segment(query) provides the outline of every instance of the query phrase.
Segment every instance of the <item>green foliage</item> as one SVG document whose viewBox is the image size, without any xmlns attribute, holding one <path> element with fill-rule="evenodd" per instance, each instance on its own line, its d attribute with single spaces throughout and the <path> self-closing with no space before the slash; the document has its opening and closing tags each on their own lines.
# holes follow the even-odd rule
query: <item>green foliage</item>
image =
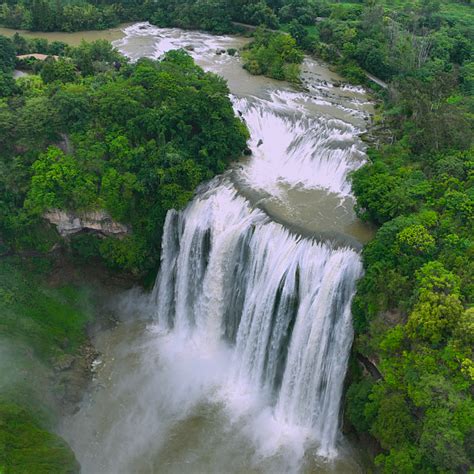
<svg viewBox="0 0 474 474">
<path fill-rule="evenodd" d="M 0 36 L 0 72 L 7 73 L 5 72 L 10 72 L 14 69 L 16 56 L 14 46 L 11 40 L 3 36 Z"/>
<path fill-rule="evenodd" d="M 75 474 L 80 472 L 80 467 L 70 447 L 59 437 L 43 429 L 31 413 L 18 405 L 12 404 L 0 403 L 0 472 L 7 474 L 11 473 L 20 474 Z"/>
<path fill-rule="evenodd" d="M 41 77 L 44 83 L 49 83 L 59 81 L 63 83 L 72 82 L 76 79 L 76 69 L 73 63 L 70 61 L 61 58 L 57 60 L 51 59 L 46 60 L 44 64 L 41 69 Z"/>
<path fill-rule="evenodd" d="M 28 2 L 21 2 L 9 1 L 0 5 L 0 23 L 7 27 L 40 31 L 64 31 L 69 32 L 73 31 L 106 29 L 118 25 L 123 18 L 129 15 L 129 8 L 138 7 L 132 2 L 127 2 L 128 8 L 124 9 L 119 1 L 111 5 L 103 4 L 93 4 L 86 2 L 75 3 L 44 0 L 33 0 Z M 138 8 L 143 12 L 144 8 Z"/>
<path fill-rule="evenodd" d="M 198 184 L 224 171 L 230 162 L 242 154 L 248 135 L 245 125 L 235 117 L 228 95 L 228 87 L 222 79 L 197 67 L 185 51 L 172 51 L 161 61 L 141 60 L 132 66 L 105 42 L 84 43 L 68 52 L 72 60 L 47 61 L 43 66 L 41 78 L 31 76 L 18 84 L 17 98 L 0 103 L 0 132 L 8 146 L 0 150 L 0 164 L 5 172 L 0 180 L 0 228 L 4 241 L 13 248 L 28 248 L 33 240 L 45 250 L 49 250 L 53 243 L 50 238 L 41 238 L 41 215 L 49 209 L 56 208 L 74 212 L 104 209 L 117 221 L 127 224 L 132 234 L 124 239 L 107 238 L 93 245 L 77 243 L 73 250 L 78 254 L 100 256 L 114 268 L 142 274 L 155 267 L 159 257 L 161 230 L 167 210 L 185 206 Z M 120 62 L 120 67 L 113 67 L 116 61 Z"/>
<path fill-rule="evenodd" d="M 443 265 L 437 262 L 429 262 L 420 269 L 418 276 L 417 300 L 409 317 L 407 327 L 409 337 L 424 339 L 436 345 L 449 336 L 463 312 L 463 308 L 459 296 L 459 278 L 444 269 Z"/>
<path fill-rule="evenodd" d="M 5 97 L 7 97 L 13 94 L 15 90 L 15 82 L 11 74 L 0 71 L 0 98 Z"/>
<path fill-rule="evenodd" d="M 32 166 L 33 172 L 30 189 L 24 206 L 32 212 L 39 214 L 49 209 L 76 209 L 80 210 L 91 207 L 95 203 L 97 190 L 97 179 L 93 174 L 85 172 L 73 156 L 64 154 L 59 148 L 49 147 L 47 152 L 39 156 Z"/>
<path fill-rule="evenodd" d="M 297 82 L 299 79 L 299 66 L 303 60 L 303 53 L 297 48 L 296 41 L 292 36 L 282 33 L 274 33 L 261 29 L 255 33 L 254 41 L 250 44 L 248 49 L 242 54 L 245 61 L 244 66 L 251 74 L 259 75 L 262 74 L 276 79 Z"/>
<path fill-rule="evenodd" d="M 53 290 L 45 287 L 40 283 L 45 274 L 38 269 L 35 261 L 19 261 L 13 258 L 9 259 L 3 258 L 0 262 L 0 310 L 2 315 L 1 336 L 19 342 L 25 343 L 36 357 L 48 364 L 54 358 L 66 353 L 74 353 L 85 341 L 85 328 L 90 316 L 84 310 L 84 295 L 74 288 L 66 286 L 62 288 Z"/>
<path fill-rule="evenodd" d="M 233 5 L 224 0 L 157 0 L 151 9 L 149 18 L 155 24 L 162 27 L 177 27 L 193 29 L 202 29 L 214 32 L 219 34 L 224 33 L 231 32 L 235 29 L 231 23 L 231 13 L 233 9 Z"/>
<path fill-rule="evenodd" d="M 126 59 L 118 53 L 108 41 L 104 40 L 98 40 L 90 43 L 84 41 L 76 48 L 69 51 L 70 55 L 77 67 L 83 75 L 91 75 L 97 72 L 104 72 L 112 69 L 115 62 L 125 63 Z"/>
</svg>

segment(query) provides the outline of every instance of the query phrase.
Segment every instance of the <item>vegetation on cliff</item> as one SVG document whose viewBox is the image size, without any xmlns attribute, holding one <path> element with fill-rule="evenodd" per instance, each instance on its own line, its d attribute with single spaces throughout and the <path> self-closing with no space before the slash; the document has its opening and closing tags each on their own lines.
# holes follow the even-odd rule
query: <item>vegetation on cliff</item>
<svg viewBox="0 0 474 474">
<path fill-rule="evenodd" d="M 91 316 L 87 294 L 76 286 L 66 285 L 56 288 L 46 286 L 43 282 L 51 267 L 50 260 L 42 258 L 32 258 L 2 257 L 0 263 L 0 473 L 79 473 L 79 466 L 71 450 L 63 440 L 51 433 L 60 410 L 72 398 L 77 398 L 80 394 L 72 393 L 77 387 L 73 386 L 64 371 L 53 376 L 54 370 L 70 368 L 86 340 L 86 326 Z"/>
<path fill-rule="evenodd" d="M 369 151 L 370 162 L 354 173 L 352 179 L 360 217 L 381 226 L 375 237 L 363 250 L 365 274 L 359 284 L 353 307 L 356 336 L 354 350 L 377 365 L 382 378 L 376 379 L 359 371 L 347 394 L 347 415 L 359 433 L 369 433 L 379 441 L 381 450 L 375 461 L 383 472 L 465 472 L 474 466 L 474 406 L 472 395 L 474 376 L 473 350 L 474 342 L 473 282 L 474 278 L 474 207 L 473 100 L 470 73 L 472 62 L 472 23 L 453 23 L 435 2 L 421 2 L 416 10 L 387 10 L 376 4 L 364 7 L 356 17 L 366 21 L 355 23 L 357 38 L 362 30 L 366 39 L 354 45 L 337 45 L 344 53 L 343 65 L 358 64 L 374 74 L 389 81 L 382 118 L 386 129 L 392 133 L 392 141 Z M 360 48 L 364 43 L 367 47 L 367 55 Z"/>
<path fill-rule="evenodd" d="M 5 146 L 0 150 L 0 161 L 3 171 L 0 181 L 0 227 L 5 245 L 17 250 L 34 247 L 44 251 L 51 247 L 55 237 L 42 220 L 43 211 L 53 208 L 75 211 L 106 209 L 115 220 L 131 225 L 132 233 L 124 238 L 99 238 L 93 235 L 81 235 L 72 242 L 72 247 L 86 257 L 99 256 L 111 266 L 138 274 L 157 267 L 162 224 L 168 209 L 182 207 L 192 195 L 198 184 L 225 170 L 231 160 L 239 157 L 246 145 L 247 131 L 241 121 L 235 117 L 224 80 L 196 66 L 190 56 L 183 51 L 171 51 L 161 62 L 143 59 L 131 65 L 104 40 L 67 49 L 58 60 L 50 59 L 33 67 L 40 69 L 40 75 L 21 78 L 11 86 L 8 95 L 0 101 L 1 112 L 0 135 Z M 14 55 L 16 42 L 1 38 Z M 7 76 L 12 63 L 10 58 L 4 61 Z"/>
</svg>

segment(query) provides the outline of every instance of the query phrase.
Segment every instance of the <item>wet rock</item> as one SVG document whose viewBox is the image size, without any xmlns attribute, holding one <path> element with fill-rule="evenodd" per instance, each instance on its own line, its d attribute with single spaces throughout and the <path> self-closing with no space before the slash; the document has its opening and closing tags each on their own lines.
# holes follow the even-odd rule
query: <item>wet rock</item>
<svg viewBox="0 0 474 474">
<path fill-rule="evenodd" d="M 260 138 L 257 144 L 257 147 L 259 147 L 263 144 L 263 140 L 261 139 Z"/>
<path fill-rule="evenodd" d="M 250 148 L 248 147 L 246 147 L 243 152 L 244 155 L 247 156 L 251 156 L 252 154 L 252 152 Z"/>
<path fill-rule="evenodd" d="M 185 50 L 190 51 L 194 51 L 195 49 L 196 48 L 192 45 L 186 45 L 184 48 Z"/>
</svg>

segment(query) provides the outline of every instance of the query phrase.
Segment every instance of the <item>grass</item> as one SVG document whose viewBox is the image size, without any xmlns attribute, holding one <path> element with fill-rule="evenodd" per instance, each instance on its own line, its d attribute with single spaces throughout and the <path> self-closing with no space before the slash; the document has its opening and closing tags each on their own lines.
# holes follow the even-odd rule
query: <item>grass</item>
<svg viewBox="0 0 474 474">
<path fill-rule="evenodd" d="M 59 437 L 42 429 L 32 415 L 23 408 L 15 404 L 5 404 L 0 404 L 0 474 L 74 474 L 79 472 L 80 468 L 73 453 L 67 444 Z"/>
<path fill-rule="evenodd" d="M 86 290 L 70 286 L 50 288 L 44 282 L 51 269 L 51 262 L 41 258 L 21 259 L 17 257 L 0 258 L 0 474 L 67 474 L 79 472 L 79 466 L 69 446 L 59 437 L 47 430 L 53 425 L 55 406 L 53 391 L 52 366 L 58 358 L 67 354 L 74 354 L 86 340 L 86 326 L 90 318 L 87 303 L 89 294 Z"/>
<path fill-rule="evenodd" d="M 43 361 L 47 362 L 63 353 L 74 353 L 85 340 L 85 330 L 89 317 L 88 313 L 82 309 L 85 305 L 87 296 L 84 291 L 71 286 L 66 286 L 56 289 L 51 289 L 42 284 L 45 274 L 43 262 L 39 260 L 26 262 L 16 258 L 0 259 L 0 335 L 26 343 L 33 351 L 36 356 Z"/>
</svg>

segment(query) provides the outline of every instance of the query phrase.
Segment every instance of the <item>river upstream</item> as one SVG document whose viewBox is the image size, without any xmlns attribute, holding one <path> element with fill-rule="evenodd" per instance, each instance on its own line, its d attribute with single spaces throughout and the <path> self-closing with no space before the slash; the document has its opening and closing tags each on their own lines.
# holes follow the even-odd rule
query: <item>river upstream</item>
<svg viewBox="0 0 474 474">
<path fill-rule="evenodd" d="M 187 48 L 199 65 L 224 77 L 228 81 L 234 107 L 250 129 L 252 155 L 233 166 L 231 170 L 202 187 L 184 211 L 169 211 L 165 225 L 161 268 L 151 296 L 132 291 L 115 304 L 123 319 L 115 328 L 98 333 L 95 343 L 102 354 L 96 365 L 94 381 L 78 412 L 64 422 L 60 432 L 70 444 L 86 474 L 145 473 L 205 474 L 238 473 L 350 473 L 363 472 L 357 453 L 340 435 L 340 405 L 352 334 L 350 306 L 357 278 L 361 275 L 360 246 L 370 238 L 370 231 L 355 218 L 348 174 L 365 162 L 365 148 L 359 136 L 365 131 L 372 109 L 363 89 L 335 84 L 339 79 L 324 66 L 308 58 L 303 65 L 304 92 L 282 82 L 246 74 L 239 59 L 221 51 L 242 46 L 247 40 L 136 24 L 125 28 L 123 37 L 113 44 L 133 61 L 144 56 L 157 58 L 170 49 Z"/>
</svg>

